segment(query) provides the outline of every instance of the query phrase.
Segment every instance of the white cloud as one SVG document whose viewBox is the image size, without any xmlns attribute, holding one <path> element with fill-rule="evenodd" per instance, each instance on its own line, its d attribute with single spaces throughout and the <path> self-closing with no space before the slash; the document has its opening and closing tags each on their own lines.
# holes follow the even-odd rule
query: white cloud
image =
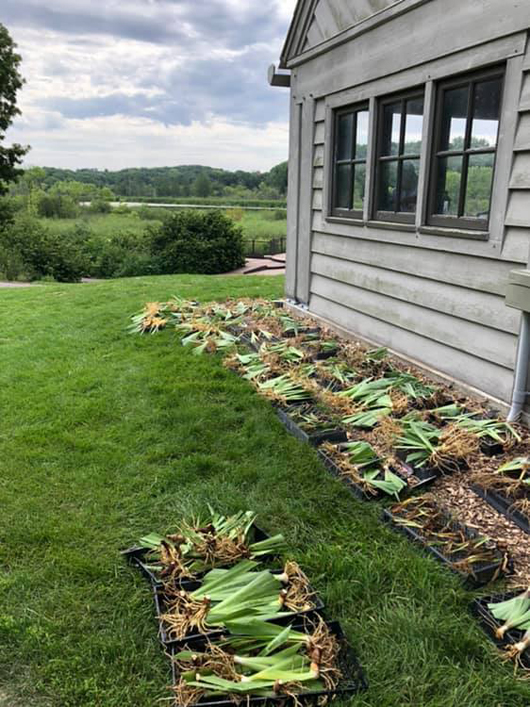
<svg viewBox="0 0 530 707">
<path fill-rule="evenodd" d="M 146 119 L 135 119 L 123 116 L 64 121 L 51 131 L 46 121 L 52 121 L 54 114 L 41 113 L 33 129 L 34 142 L 33 148 L 26 161 L 28 165 L 36 165 L 117 169 L 129 167 L 171 166 L 181 164 L 199 164 L 223 168 L 267 171 L 276 164 L 285 159 L 288 136 L 288 123 L 271 123 L 264 127 L 257 129 L 252 126 L 237 125 L 216 119 L 211 122 L 193 123 L 188 126 L 164 126 L 157 122 Z M 26 133 L 25 129 L 12 131 L 12 138 L 24 143 Z"/>
<path fill-rule="evenodd" d="M 268 87 L 265 74 L 269 63 L 277 62 L 296 0 L 275 0 L 271 3 L 243 0 L 202 0 L 200 11 L 195 0 L 131 0 L 126 4 L 116 0 L 90 5 L 80 0 L 3 0 L 5 19 L 23 57 L 22 72 L 27 81 L 19 100 L 23 113 L 8 134 L 9 139 L 33 146 L 26 163 L 65 167 L 93 167 L 115 169 L 124 167 L 187 164 L 204 164 L 231 169 L 267 169 L 286 158 L 288 145 L 288 91 Z"/>
</svg>

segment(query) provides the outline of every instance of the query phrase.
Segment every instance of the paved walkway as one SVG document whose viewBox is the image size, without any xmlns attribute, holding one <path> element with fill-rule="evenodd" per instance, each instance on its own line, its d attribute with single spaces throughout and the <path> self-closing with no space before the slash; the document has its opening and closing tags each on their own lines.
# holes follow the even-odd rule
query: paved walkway
<svg viewBox="0 0 530 707">
<path fill-rule="evenodd" d="M 0 281 L 0 288 L 24 288 L 33 286 L 33 283 L 27 282 L 16 282 Z"/>
<path fill-rule="evenodd" d="M 245 266 L 237 270 L 227 273 L 227 275 L 251 275 L 268 276 L 285 275 L 285 254 L 274 255 L 263 258 L 247 258 Z"/>
<path fill-rule="evenodd" d="M 0 281 L 0 288 L 25 288 L 35 286 L 39 284 L 38 282 L 22 282 L 4 281 Z M 95 283 L 104 282 L 104 279 L 88 278 L 81 278 L 81 284 L 88 284 Z"/>
<path fill-rule="evenodd" d="M 225 274 L 231 276 L 242 275 L 276 276 L 285 274 L 285 253 L 273 256 L 269 256 L 265 258 L 248 258 L 244 267 Z M 0 289 L 5 288 L 25 288 L 38 285 L 38 283 L 24 282 L 14 282 L 0 281 Z M 82 283 L 86 284 L 102 282 L 105 280 L 91 278 L 83 278 Z"/>
</svg>

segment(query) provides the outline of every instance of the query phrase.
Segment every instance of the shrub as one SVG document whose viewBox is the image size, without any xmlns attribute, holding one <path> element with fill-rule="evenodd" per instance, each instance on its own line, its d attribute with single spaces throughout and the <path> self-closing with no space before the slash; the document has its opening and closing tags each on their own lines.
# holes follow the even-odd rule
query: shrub
<svg viewBox="0 0 530 707">
<path fill-rule="evenodd" d="M 0 275 L 9 281 L 14 281 L 22 277 L 25 273 L 25 264 L 19 252 L 13 249 L 3 245 L 0 245 Z"/>
<path fill-rule="evenodd" d="M 228 211 L 227 209 L 226 214 L 229 218 L 235 222 L 240 222 L 243 220 L 244 212 L 242 208 L 234 208 L 229 210 Z"/>
<path fill-rule="evenodd" d="M 98 214 L 109 214 L 112 210 L 111 203 L 102 199 L 95 199 L 90 202 L 90 204 L 88 208 L 91 213 Z"/>
<path fill-rule="evenodd" d="M 130 208 L 125 204 L 121 204 L 118 206 L 114 207 L 113 212 L 114 214 L 123 215 L 128 215 L 132 213 Z"/>
<path fill-rule="evenodd" d="M 170 216 L 167 209 L 144 206 L 138 207 L 140 208 L 135 209 L 133 213 L 138 216 L 141 220 L 152 221 L 162 221 Z"/>
<path fill-rule="evenodd" d="M 132 232 L 120 232 L 109 237 L 101 236 L 91 236 L 88 242 L 88 248 L 90 260 L 89 272 L 91 276 L 106 278 L 127 277 L 151 274 L 156 274 L 156 267 L 150 249 L 150 240 L 145 234 L 139 234 Z"/>
<path fill-rule="evenodd" d="M 230 218 L 220 211 L 210 211 L 206 213 L 193 210 L 183 210 L 173 214 L 157 229 L 153 230 L 152 241 L 153 252 L 158 264 L 158 271 L 165 274 L 180 273 L 214 274 L 227 272 L 242 266 L 245 262 L 242 231 Z"/>
<path fill-rule="evenodd" d="M 86 252 L 86 231 L 75 229 L 70 233 L 59 234 L 51 232 L 41 225 L 38 220 L 26 216 L 19 218 L 0 234 L 0 248 L 13 267 L 13 261 L 19 271 L 17 276 L 22 272 L 30 279 L 49 277 L 61 282 L 78 282 L 86 272 L 88 265 L 88 260 Z"/>
<path fill-rule="evenodd" d="M 37 207 L 37 212 L 39 216 L 47 218 L 75 218 L 79 212 L 79 207 L 72 197 L 64 194 L 48 192 L 40 192 L 38 196 Z"/>
</svg>

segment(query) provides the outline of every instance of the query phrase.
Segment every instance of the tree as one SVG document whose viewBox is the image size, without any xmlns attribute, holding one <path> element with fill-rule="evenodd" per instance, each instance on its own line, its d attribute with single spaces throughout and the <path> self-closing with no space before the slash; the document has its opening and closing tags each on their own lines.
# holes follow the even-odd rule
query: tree
<svg viewBox="0 0 530 707">
<path fill-rule="evenodd" d="M 287 193 L 288 179 L 288 162 L 282 162 L 271 169 L 266 178 L 266 183 L 277 190 L 283 197 Z"/>
<path fill-rule="evenodd" d="M 20 112 L 16 104 L 17 94 L 23 84 L 23 80 L 19 72 L 19 66 L 22 58 L 15 52 L 16 46 L 4 25 L 0 24 L 0 194 L 6 193 L 8 183 L 15 181 L 22 172 L 17 166 L 21 164 L 23 156 L 27 153 L 29 148 L 15 143 L 9 147 L 3 145 L 5 138 L 5 133 L 15 118 Z"/>
<path fill-rule="evenodd" d="M 212 190 L 212 186 L 210 180 L 207 175 L 203 172 L 201 172 L 194 182 L 193 187 L 193 193 L 195 196 L 204 198 L 210 196 Z"/>
<path fill-rule="evenodd" d="M 20 181 L 21 187 L 22 185 L 27 196 L 27 205 L 28 213 L 34 214 L 36 209 L 35 200 L 36 194 L 43 189 L 43 185 L 46 178 L 46 173 L 44 169 L 39 167 L 34 167 L 24 171 L 22 179 Z"/>
</svg>

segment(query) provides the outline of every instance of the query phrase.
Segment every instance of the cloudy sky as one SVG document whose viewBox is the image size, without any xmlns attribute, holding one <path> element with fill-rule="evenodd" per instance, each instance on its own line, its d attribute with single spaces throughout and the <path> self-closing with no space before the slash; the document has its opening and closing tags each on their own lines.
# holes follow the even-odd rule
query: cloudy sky
<svg viewBox="0 0 530 707">
<path fill-rule="evenodd" d="M 267 170 L 287 157 L 288 127 L 288 90 L 269 87 L 266 80 L 267 66 L 278 60 L 296 0 L 59 0 L 1 0 L 0 20 L 10 31 L 23 58 L 22 72 L 27 81 L 18 101 L 23 113 L 9 133 L 10 139 L 33 146 L 25 162 L 30 165 L 119 169 L 125 167 L 200 164 L 230 169 Z"/>
</svg>

